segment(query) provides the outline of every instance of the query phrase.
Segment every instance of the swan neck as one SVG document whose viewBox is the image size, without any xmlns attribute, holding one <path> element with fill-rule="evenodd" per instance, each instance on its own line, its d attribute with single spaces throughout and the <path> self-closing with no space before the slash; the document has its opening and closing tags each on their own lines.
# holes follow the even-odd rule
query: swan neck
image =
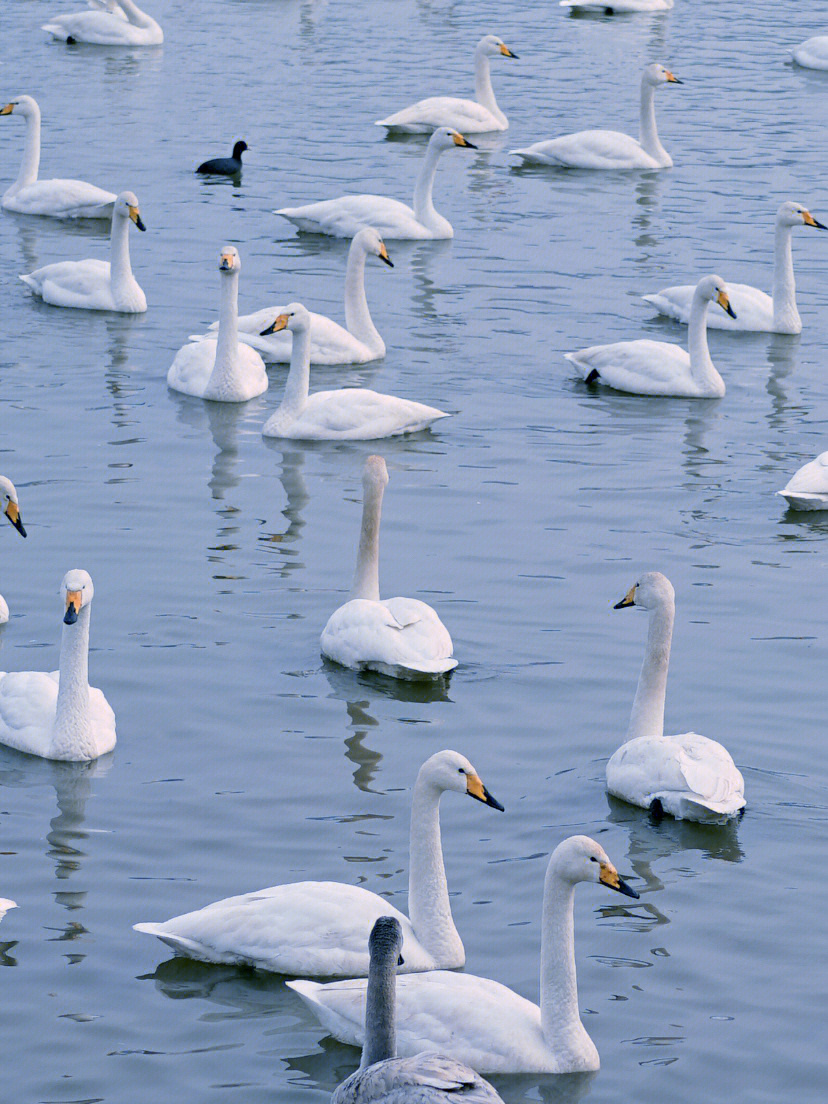
<svg viewBox="0 0 828 1104">
<path fill-rule="evenodd" d="M 711 301 L 701 295 L 697 289 L 692 300 L 688 328 L 688 349 L 690 361 L 690 374 L 701 390 L 717 390 L 721 384 L 721 378 L 710 357 L 707 334 L 707 316 Z"/>
<path fill-rule="evenodd" d="M 491 70 L 489 57 L 481 49 L 475 52 L 475 94 L 477 102 L 499 118 L 502 114 L 497 105 L 491 81 Z"/>
<path fill-rule="evenodd" d="M 430 144 L 427 149 L 415 187 L 413 199 L 413 207 L 416 220 L 431 229 L 440 218 L 433 205 L 432 200 L 433 187 L 438 161 L 443 151 Z"/>
<path fill-rule="evenodd" d="M 366 997 L 365 1026 L 364 1042 L 360 1068 L 365 1069 L 376 1063 L 396 1056 L 396 966 L 392 960 L 377 962 L 372 959 L 369 968 Z"/>
<path fill-rule="evenodd" d="M 365 289 L 365 275 L 366 253 L 363 244 L 355 241 L 350 246 L 347 262 L 345 280 L 344 301 L 346 328 L 356 338 L 373 349 L 384 346 L 382 339 L 374 325 L 369 311 Z"/>
<path fill-rule="evenodd" d="M 583 1047 L 583 1038 L 586 1034 L 579 1016 L 574 940 L 574 884 L 558 876 L 551 861 L 545 877 L 542 922 L 540 992 L 541 1026 L 545 1041 L 555 1052 L 580 1051 Z"/>
<path fill-rule="evenodd" d="M 59 670 L 60 676 L 50 758 L 83 758 L 94 757 L 94 746 L 90 755 L 86 747 L 90 738 L 88 666 L 89 627 L 91 606 L 81 606 L 76 622 L 71 625 L 64 624 L 62 631 Z"/>
<path fill-rule="evenodd" d="M 114 295 L 126 283 L 132 283 L 132 274 L 129 251 L 129 238 L 130 220 L 118 214 L 113 213 L 112 219 L 110 243 L 111 277 L 112 288 Z"/>
<path fill-rule="evenodd" d="M 310 328 L 293 330 L 291 360 L 283 398 L 277 413 L 297 417 L 304 409 L 307 403 L 309 391 L 310 357 Z"/>
<path fill-rule="evenodd" d="M 774 321 L 775 327 L 785 330 L 795 329 L 797 331 L 801 329 L 801 321 L 796 303 L 792 248 L 792 227 L 781 223 L 776 226 L 775 237 L 775 257 L 773 291 L 772 296 Z"/>
<path fill-rule="evenodd" d="M 238 367 L 238 288 L 239 272 L 235 270 L 221 274 L 221 295 L 215 360 L 208 387 L 209 393 L 223 393 L 229 388 L 233 388 Z"/>
<path fill-rule="evenodd" d="M 15 191 L 37 181 L 39 168 L 41 132 L 41 115 L 38 105 L 32 105 L 25 117 L 26 121 L 26 129 L 22 161 L 18 177 L 13 187 Z"/>
<path fill-rule="evenodd" d="M 669 156 L 661 144 L 657 130 L 655 108 L 655 87 L 646 78 L 642 80 L 640 96 L 640 133 L 639 138 L 640 144 L 647 154 L 660 162 L 670 163 Z"/>
<path fill-rule="evenodd" d="M 628 740 L 640 737 L 663 736 L 666 689 L 675 611 L 674 600 L 665 598 L 664 602 L 650 611 L 645 655 L 633 704 L 628 733 Z"/>
<path fill-rule="evenodd" d="M 119 5 L 126 16 L 129 23 L 136 26 L 146 27 L 151 25 L 153 21 L 131 0 L 118 0 Z"/>
<path fill-rule="evenodd" d="M 439 815 L 440 790 L 420 773 L 413 790 L 410 837 L 409 914 L 417 939 L 434 958 L 438 967 L 443 961 L 460 966 L 463 961 L 462 943 L 452 920 L 442 849 Z"/>
<path fill-rule="evenodd" d="M 380 598 L 379 581 L 379 535 L 384 484 L 380 481 L 368 485 L 365 490 L 358 552 L 354 579 L 350 598 L 379 602 Z"/>
</svg>

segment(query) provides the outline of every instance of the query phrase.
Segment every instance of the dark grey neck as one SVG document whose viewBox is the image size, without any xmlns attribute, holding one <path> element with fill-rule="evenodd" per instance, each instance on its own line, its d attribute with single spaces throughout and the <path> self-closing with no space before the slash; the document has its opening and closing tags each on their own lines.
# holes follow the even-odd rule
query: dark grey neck
<svg viewBox="0 0 828 1104">
<path fill-rule="evenodd" d="M 366 997 L 365 1037 L 361 1063 L 363 1069 L 383 1060 L 396 1057 L 396 968 L 398 955 L 394 953 L 387 955 L 379 962 L 373 954 L 370 963 Z"/>
</svg>

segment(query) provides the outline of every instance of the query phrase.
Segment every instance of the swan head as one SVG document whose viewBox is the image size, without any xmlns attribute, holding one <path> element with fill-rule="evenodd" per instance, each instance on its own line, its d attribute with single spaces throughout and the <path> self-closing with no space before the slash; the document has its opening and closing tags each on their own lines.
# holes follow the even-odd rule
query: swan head
<svg viewBox="0 0 828 1104">
<path fill-rule="evenodd" d="M 441 151 L 456 147 L 477 149 L 478 147 L 471 143 L 460 133 L 452 128 L 446 127 L 439 127 L 433 133 L 429 141 L 429 146 Z"/>
<path fill-rule="evenodd" d="M 465 757 L 454 751 L 446 750 L 431 756 L 420 769 L 417 780 L 424 780 L 439 791 L 451 790 L 468 795 L 499 811 L 503 811 L 503 806 L 489 793 L 472 765 Z"/>
<path fill-rule="evenodd" d="M 25 539 L 27 534 L 20 517 L 17 493 L 15 488 L 11 481 L 5 477 L 0 476 L 0 502 L 3 512 L 10 522 Z"/>
<path fill-rule="evenodd" d="M 701 279 L 697 285 L 696 294 L 709 301 L 717 303 L 731 317 L 735 319 L 736 315 L 730 304 L 728 289 L 725 282 L 720 276 L 711 275 Z"/>
<path fill-rule="evenodd" d="M 634 606 L 648 610 L 659 608 L 669 604 L 674 604 L 675 598 L 674 588 L 668 579 L 661 572 L 647 572 L 633 585 L 621 601 L 615 604 L 614 609 L 620 609 Z"/>
<path fill-rule="evenodd" d="M 220 272 L 229 274 L 238 273 L 241 267 L 239 254 L 236 248 L 231 245 L 227 245 L 222 250 L 220 255 L 219 268 Z"/>
<path fill-rule="evenodd" d="M 26 117 L 39 114 L 39 109 L 35 100 L 31 97 L 27 95 L 22 95 L 13 100 L 8 103 L 0 109 L 0 116 L 16 113 Z"/>
<path fill-rule="evenodd" d="M 363 484 L 365 488 L 373 487 L 379 485 L 385 487 L 389 480 L 386 463 L 383 457 L 376 455 L 371 455 L 366 459 L 363 472 Z"/>
<path fill-rule="evenodd" d="M 383 966 L 405 964 L 401 953 L 403 942 L 403 935 L 401 925 L 395 916 L 382 916 L 376 920 L 369 936 L 369 952 L 372 965 Z"/>
<path fill-rule="evenodd" d="M 378 231 L 370 227 L 365 227 L 359 231 L 354 237 L 353 242 L 359 244 L 364 250 L 366 254 L 375 255 L 390 267 L 394 267 L 393 263 L 389 257 L 386 247 Z"/>
<path fill-rule="evenodd" d="M 644 81 L 653 86 L 657 86 L 670 83 L 679 84 L 683 83 L 668 69 L 660 63 L 652 63 L 644 68 Z"/>
<path fill-rule="evenodd" d="M 828 228 L 812 216 L 809 210 L 803 205 L 795 202 L 787 201 L 780 205 L 777 212 L 777 224 L 789 226 L 805 225 L 824 230 Z"/>
<path fill-rule="evenodd" d="M 79 610 L 91 602 L 94 594 L 94 589 L 90 575 L 83 569 L 74 569 L 67 572 L 61 584 L 65 606 L 64 624 L 69 625 L 77 623 Z"/>
<path fill-rule="evenodd" d="M 119 217 L 127 218 L 134 223 L 140 231 L 145 231 L 146 227 L 141 218 L 137 196 L 132 191 L 124 191 L 116 197 L 113 207 L 113 215 Z"/>
<path fill-rule="evenodd" d="M 241 156 L 248 148 L 247 143 L 243 140 L 239 140 L 234 144 L 232 152 L 232 159 L 241 160 Z"/>
<path fill-rule="evenodd" d="M 483 37 L 478 44 L 475 52 L 490 57 L 501 56 L 509 58 L 517 59 L 519 55 L 515 55 L 498 36 L 490 34 Z"/>
<path fill-rule="evenodd" d="M 624 881 L 602 847 L 588 836 L 576 835 L 566 839 L 557 846 L 550 858 L 549 867 L 559 877 L 573 884 L 588 881 L 597 882 L 630 897 L 638 899 L 640 895 Z"/>
<path fill-rule="evenodd" d="M 283 330 L 287 330 L 293 333 L 306 331 L 310 329 L 311 321 L 310 314 L 302 304 L 292 303 L 287 305 L 283 313 L 279 314 L 271 325 L 261 332 L 259 336 L 266 336 Z"/>
</svg>

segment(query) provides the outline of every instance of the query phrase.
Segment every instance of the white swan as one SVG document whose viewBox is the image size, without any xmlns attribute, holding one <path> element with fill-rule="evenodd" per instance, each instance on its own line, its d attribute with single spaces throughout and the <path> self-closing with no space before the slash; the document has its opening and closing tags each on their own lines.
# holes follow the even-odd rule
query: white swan
<svg viewBox="0 0 828 1104">
<path fill-rule="evenodd" d="M 580 1020 L 575 967 L 573 905 L 577 882 L 599 882 L 636 899 L 639 895 L 623 882 L 601 846 L 587 836 L 572 836 L 560 843 L 550 857 L 544 884 L 541 948 L 540 1007 L 495 980 L 441 970 L 399 978 L 397 983 L 398 1049 L 403 1056 L 434 1048 L 482 1073 L 566 1073 L 599 1069 L 599 1054 Z M 358 979 L 326 984 L 302 980 L 288 982 L 333 1036 L 343 1042 L 359 1046 L 364 1036 L 365 982 Z"/>
<path fill-rule="evenodd" d="M 0 116 L 18 114 L 26 120 L 26 133 L 22 163 L 17 179 L 5 192 L 2 199 L 2 206 L 6 209 L 22 213 L 64 218 L 110 218 L 116 195 L 80 180 L 68 179 L 39 180 L 41 114 L 37 102 L 29 95 L 21 95 L 0 109 Z"/>
<path fill-rule="evenodd" d="M 363 478 L 364 496 L 362 520 L 356 568 L 350 599 L 332 614 L 321 635 L 321 652 L 328 658 L 349 668 L 373 670 L 394 677 L 416 680 L 439 677 L 458 666 L 452 656 L 453 647 L 450 635 L 434 610 L 421 600 L 401 597 L 380 600 L 379 579 L 379 533 L 383 493 L 388 481 L 387 467 L 383 457 L 369 456 L 365 463 Z"/>
<path fill-rule="evenodd" d="M 421 403 L 378 393 L 364 388 L 346 388 L 309 394 L 310 348 L 310 314 L 301 304 L 293 303 L 264 331 L 264 335 L 287 328 L 293 335 L 293 346 L 290 367 L 281 404 L 268 420 L 262 430 L 264 436 L 305 440 L 372 440 L 422 430 L 438 419 L 449 417 L 447 413 Z"/>
<path fill-rule="evenodd" d="M 370 960 L 367 983 L 364 1040 L 360 1068 L 335 1089 L 330 1104 L 401 1104 L 405 1101 L 415 1104 L 448 1104 L 465 1101 L 475 1104 L 503 1104 L 493 1087 L 469 1067 L 441 1054 L 422 1053 L 412 1057 L 400 1058 L 396 1056 L 396 969 L 401 960 L 403 938 L 400 923 L 392 916 L 382 916 L 376 920 L 369 938 Z"/>
<path fill-rule="evenodd" d="M 0 743 L 26 753 L 56 760 L 85 761 L 94 759 L 110 751 L 116 743 L 115 719 L 112 709 L 101 691 L 88 684 L 88 655 L 90 611 L 94 592 L 90 575 L 84 570 L 70 570 L 62 581 L 65 613 L 60 655 L 60 670 L 49 674 L 42 672 L 0 673 Z"/>
<path fill-rule="evenodd" d="M 132 274 L 129 251 L 129 226 L 132 221 L 140 231 L 146 230 L 139 211 L 137 197 L 131 192 L 122 192 L 116 198 L 112 211 L 110 243 L 110 262 L 97 259 L 56 262 L 19 277 L 32 291 L 46 302 L 55 306 L 132 313 L 144 313 L 147 309 L 146 296 Z"/>
<path fill-rule="evenodd" d="M 373 323 L 365 294 L 365 264 L 367 256 L 376 256 L 393 269 L 385 244 L 375 229 L 366 227 L 354 235 L 348 254 L 344 291 L 345 328 L 325 316 L 310 312 L 310 364 L 351 364 L 366 363 L 384 356 L 386 351 L 385 343 Z M 261 337 L 261 331 L 272 324 L 277 316 L 285 312 L 285 306 L 276 306 L 238 317 L 239 339 L 257 350 L 268 363 L 290 362 L 293 342 L 290 332 L 281 331 L 268 337 Z M 216 330 L 219 323 L 213 323 L 208 329 Z"/>
<path fill-rule="evenodd" d="M 12 900 L 0 898 L 0 920 L 10 910 L 17 907 L 16 902 L 12 901 Z"/>
<path fill-rule="evenodd" d="M 644 12 L 655 12 L 673 9 L 674 0 L 559 0 L 560 6 L 574 10 L 598 11 L 607 14 Z"/>
<path fill-rule="evenodd" d="M 27 534 L 20 517 L 19 505 L 17 493 L 13 483 L 7 478 L 0 475 L 0 502 L 3 512 L 10 522 L 25 539 Z M 0 624 L 5 624 L 9 618 L 9 608 L 4 598 L 0 594 Z"/>
<path fill-rule="evenodd" d="M 492 86 L 489 58 L 497 57 L 517 58 L 499 37 L 486 34 L 475 47 L 475 100 L 445 96 L 429 97 L 400 110 L 375 124 L 396 132 L 409 133 L 427 133 L 439 127 L 449 127 L 464 133 L 478 133 L 508 130 L 508 120 L 497 104 Z"/>
<path fill-rule="evenodd" d="M 719 276 L 711 275 L 700 280 L 694 292 L 688 329 L 688 352 L 676 344 L 644 339 L 590 347 L 577 352 L 564 354 L 567 360 L 576 365 L 587 383 L 600 382 L 618 390 L 643 395 L 701 398 L 719 398 L 725 394 L 725 384 L 711 360 L 707 340 L 706 321 L 709 304 L 714 301 L 732 316 L 727 287 Z"/>
<path fill-rule="evenodd" d="M 798 470 L 783 490 L 776 493 L 785 498 L 791 508 L 798 510 L 828 510 L 828 450 L 818 456 Z"/>
<path fill-rule="evenodd" d="M 53 17 L 42 28 L 56 39 L 69 43 L 82 43 L 102 45 L 129 46 L 158 45 L 164 42 L 163 31 L 157 22 L 145 13 L 131 0 L 104 1 L 89 4 L 96 10 L 77 12 Z"/>
<path fill-rule="evenodd" d="M 434 209 L 432 199 L 433 185 L 438 161 L 444 151 L 457 147 L 477 149 L 456 130 L 442 127 L 434 131 L 428 143 L 422 167 L 415 186 L 412 207 L 394 199 L 370 194 L 346 196 L 292 208 L 283 208 L 274 212 L 294 223 L 299 230 L 349 238 L 366 226 L 374 227 L 384 239 L 443 239 L 453 237 L 453 229 L 450 223 Z"/>
<path fill-rule="evenodd" d="M 828 70 L 828 35 L 814 36 L 792 49 L 791 53 L 794 60 L 799 66 L 820 70 Z"/>
<path fill-rule="evenodd" d="M 217 337 L 208 337 L 184 346 L 178 352 L 168 372 L 167 383 L 170 388 L 194 396 L 210 400 L 228 402 L 243 402 L 263 394 L 269 386 L 264 363 L 258 352 L 238 340 L 238 280 L 241 267 L 238 251 L 232 246 L 225 246 L 220 255 L 221 291 L 220 314 Z"/>
<path fill-rule="evenodd" d="M 627 740 L 611 757 L 606 768 L 607 788 L 611 794 L 629 803 L 649 809 L 657 815 L 668 814 L 678 819 L 717 823 L 738 816 L 745 806 L 744 781 L 727 750 L 718 742 L 692 732 L 665 737 L 663 733 L 666 687 L 675 611 L 674 589 L 667 578 L 659 572 L 650 572 L 643 575 L 614 608 L 619 609 L 635 606 L 649 611 L 649 628 L 646 649 L 632 710 Z"/>
<path fill-rule="evenodd" d="M 336 882 L 303 882 L 277 886 L 222 900 L 164 923 L 134 924 L 135 930 L 155 935 L 178 953 L 207 962 L 251 965 L 284 974 L 348 977 L 367 974 L 369 959 L 366 940 L 377 917 L 393 914 L 404 928 L 404 971 L 419 971 L 462 966 L 466 956 L 452 918 L 441 846 L 439 804 L 443 791 L 462 792 L 502 812 L 502 806 L 489 794 L 471 764 L 455 751 L 442 751 L 430 757 L 421 767 L 413 789 L 410 836 L 409 919 L 385 898 L 360 887 Z"/>
<path fill-rule="evenodd" d="M 528 147 L 509 151 L 527 163 L 599 170 L 659 169 L 672 167 L 673 161 L 660 142 L 656 124 L 654 96 L 657 88 L 668 83 L 679 84 L 683 83 L 661 64 L 653 63 L 645 67 L 641 81 L 640 104 L 640 136 L 638 142 L 625 133 L 607 130 L 587 130 L 536 143 Z"/>
<path fill-rule="evenodd" d="M 828 228 L 818 221 L 800 204 L 791 201 L 780 204 L 776 217 L 774 281 L 772 297 L 752 286 L 733 283 L 728 284 L 730 302 L 736 317 L 716 313 L 707 319 L 708 327 L 739 331 L 756 331 L 797 334 L 803 329 L 796 302 L 791 240 L 794 226 L 805 225 L 824 230 Z M 642 297 L 660 312 L 687 324 L 695 289 L 692 285 L 669 287 Z"/>
</svg>

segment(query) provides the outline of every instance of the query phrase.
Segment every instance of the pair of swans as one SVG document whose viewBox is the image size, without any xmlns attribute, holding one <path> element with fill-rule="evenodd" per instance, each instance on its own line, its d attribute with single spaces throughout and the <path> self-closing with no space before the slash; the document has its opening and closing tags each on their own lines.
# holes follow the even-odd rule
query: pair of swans
<svg viewBox="0 0 828 1104">
<path fill-rule="evenodd" d="M 673 161 L 662 145 L 657 132 L 654 97 L 657 89 L 667 84 L 683 84 L 662 64 L 652 63 L 644 69 L 640 89 L 640 135 L 638 141 L 621 132 L 605 130 L 587 130 L 536 143 L 528 147 L 509 151 L 520 158 L 524 163 L 599 170 L 662 169 L 672 167 Z"/>
<path fill-rule="evenodd" d="M 440 126 L 432 135 L 428 143 L 422 167 L 415 186 L 412 207 L 387 197 L 368 194 L 352 195 L 291 208 L 282 208 L 274 212 L 289 220 L 301 231 L 349 238 L 366 226 L 374 227 L 384 239 L 444 239 L 454 237 L 451 223 L 435 210 L 432 200 L 433 187 L 438 161 L 444 151 L 456 148 L 477 148 L 454 129 Z"/>
<path fill-rule="evenodd" d="M 0 674 L 0 743 L 29 754 L 55 760 L 86 761 L 95 759 L 111 750 L 116 742 L 115 720 L 113 712 L 102 692 L 88 684 L 88 653 L 91 604 L 94 592 L 91 578 L 85 570 L 71 570 L 65 575 L 61 585 L 64 611 L 59 670 L 50 674 L 43 672 L 13 672 Z"/>
<path fill-rule="evenodd" d="M 791 51 L 793 59 L 799 66 L 820 70 L 828 70 L 828 35 L 813 37 L 800 44 Z"/>
<path fill-rule="evenodd" d="M 0 476 L 0 504 L 5 515 L 9 521 L 17 530 L 24 539 L 27 534 L 20 517 L 19 504 L 17 492 L 13 484 L 8 478 Z M 4 598 L 0 594 L 0 624 L 6 624 L 9 619 L 9 608 Z"/>
<path fill-rule="evenodd" d="M 52 17 L 42 28 L 55 39 L 70 43 L 124 46 L 158 45 L 164 42 L 163 31 L 157 22 L 140 9 L 133 0 L 88 0 L 91 10 Z"/>
<path fill-rule="evenodd" d="M 792 252 L 792 235 L 794 227 L 803 225 L 823 230 L 828 228 L 816 219 L 802 204 L 786 200 L 777 209 L 775 228 L 775 258 L 772 297 L 752 286 L 732 283 L 728 285 L 730 302 L 736 317 L 717 312 L 708 319 L 707 326 L 729 330 L 771 332 L 786 334 L 799 334 L 803 328 L 796 302 Z M 661 313 L 685 323 L 689 321 L 694 292 L 693 285 L 668 287 L 643 297 Z"/>
<path fill-rule="evenodd" d="M 396 1038 L 396 970 L 401 961 L 403 939 L 400 925 L 394 916 L 382 916 L 376 920 L 369 938 L 369 966 L 366 993 L 363 1048 L 360 1068 L 337 1087 L 332 1096 L 331 1104 L 390 1104 L 397 1101 L 415 1101 L 419 1104 L 449 1104 L 453 1101 L 468 1101 L 474 1104 L 503 1104 L 493 1087 L 468 1066 L 444 1055 L 426 1052 L 403 1058 L 397 1057 Z"/>
<path fill-rule="evenodd" d="M 501 39 L 494 35 L 486 35 L 479 42 L 474 51 L 475 71 L 475 100 L 443 96 L 425 98 L 375 123 L 397 133 L 427 133 L 439 127 L 449 127 L 461 132 L 476 133 L 503 131 L 508 128 L 508 119 L 497 105 L 491 81 L 490 58 L 497 57 L 517 58 Z"/>
<path fill-rule="evenodd" d="M 321 651 L 326 657 L 347 667 L 358 670 L 372 670 L 394 677 L 413 680 L 439 678 L 458 665 L 452 657 L 453 647 L 451 637 L 435 611 L 428 604 L 416 599 L 396 597 L 381 601 L 379 586 L 379 534 L 383 494 L 389 479 L 385 459 L 370 455 L 365 462 L 363 477 L 364 499 L 357 563 L 350 598 L 332 614 L 321 635 Z"/>
<path fill-rule="evenodd" d="M 105 261 L 95 258 L 49 264 L 19 278 L 45 302 L 56 306 L 127 313 L 143 313 L 148 309 L 145 295 L 132 273 L 129 251 L 129 227 L 132 222 L 141 232 L 146 229 L 140 214 L 137 197 L 131 192 L 122 192 L 115 199 L 111 215 L 110 260 Z"/>
<path fill-rule="evenodd" d="M 706 327 L 708 308 L 713 301 L 729 314 L 735 316 L 729 300 L 728 289 L 721 277 L 711 275 L 700 280 L 693 293 L 688 324 L 688 351 L 675 344 L 644 339 L 590 347 L 580 351 L 563 355 L 576 366 L 587 383 L 599 382 L 618 390 L 639 395 L 696 398 L 721 398 L 725 393 L 725 384 L 710 358 Z"/>
<path fill-rule="evenodd" d="M 572 836 L 560 843 L 550 857 L 545 877 L 541 934 L 540 1005 L 534 1004 L 500 983 L 483 977 L 440 970 L 400 977 L 397 982 L 397 1004 L 399 1011 L 398 1047 L 401 1055 L 415 1055 L 424 1050 L 437 1050 L 483 1073 L 565 1073 L 597 1070 L 600 1064 L 598 1052 L 580 1020 L 574 952 L 574 891 L 579 882 L 596 882 L 636 899 L 639 895 L 621 879 L 603 848 L 587 836 Z M 365 980 L 350 980 L 325 984 L 302 980 L 288 982 L 323 1025 L 337 1040 L 359 1046 L 364 1037 L 366 990 Z"/>
<path fill-rule="evenodd" d="M 798 470 L 784 489 L 776 493 L 784 498 L 792 509 L 805 511 L 824 510 L 828 509 L 828 450 Z"/>
<path fill-rule="evenodd" d="M 666 686 L 675 613 L 675 593 L 670 581 L 660 572 L 650 572 L 643 575 L 614 608 L 642 608 L 649 612 L 649 627 L 645 655 L 633 704 L 627 740 L 611 757 L 606 768 L 607 788 L 611 794 L 634 805 L 649 809 L 658 816 L 666 813 L 676 818 L 708 823 L 720 823 L 740 815 L 745 805 L 743 778 L 726 749 L 717 742 L 693 732 L 665 737 L 663 733 Z"/>
<path fill-rule="evenodd" d="M 22 213 L 63 218 L 110 218 L 116 195 L 83 181 L 71 179 L 39 180 L 41 114 L 38 104 L 31 96 L 21 95 L 0 109 L 0 116 L 18 115 L 26 120 L 26 132 L 22 162 L 17 179 L 5 192 L 2 198 L 2 205 L 5 209 Z"/>
<path fill-rule="evenodd" d="M 455 751 L 442 751 L 428 758 L 418 772 L 412 796 L 410 832 L 410 866 L 408 904 L 410 919 L 391 905 L 387 898 L 360 887 L 337 882 L 302 882 L 275 886 L 220 901 L 161 923 L 140 923 L 133 926 L 137 931 L 155 935 L 177 953 L 206 962 L 249 965 L 284 974 L 341 977 L 366 976 L 369 963 L 367 940 L 373 924 L 381 916 L 393 915 L 402 927 L 405 972 L 455 968 L 465 964 L 464 948 L 452 918 L 441 844 L 439 809 L 442 793 L 449 791 L 465 794 L 501 812 L 503 808 L 488 792 L 470 762 Z"/>
</svg>

